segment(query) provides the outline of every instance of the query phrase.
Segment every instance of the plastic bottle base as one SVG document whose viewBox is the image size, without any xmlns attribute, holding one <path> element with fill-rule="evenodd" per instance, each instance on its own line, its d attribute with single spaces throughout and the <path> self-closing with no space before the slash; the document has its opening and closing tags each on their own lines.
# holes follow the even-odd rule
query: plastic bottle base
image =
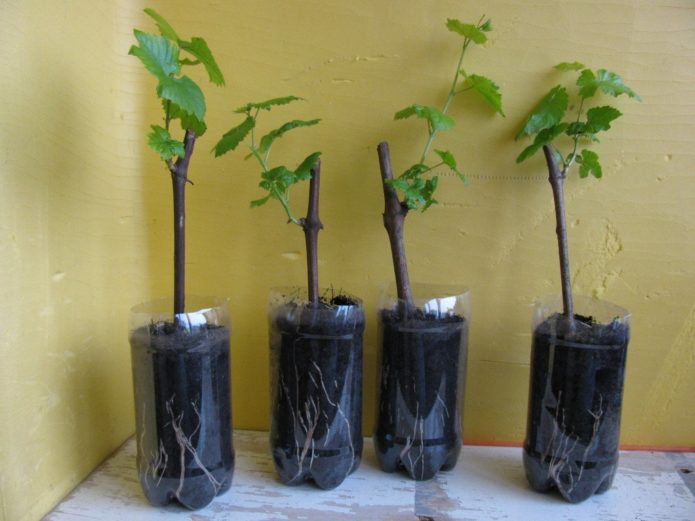
<svg viewBox="0 0 695 521">
<path fill-rule="evenodd" d="M 353 454 L 352 452 L 331 456 L 305 454 L 303 458 L 297 456 L 296 449 L 273 448 L 273 457 L 278 477 L 283 484 L 290 486 L 300 485 L 308 481 L 312 481 L 321 489 L 328 490 L 336 488 L 352 473 L 358 468 L 361 460 L 361 452 Z"/>
<path fill-rule="evenodd" d="M 388 444 L 375 437 L 375 447 L 378 461 L 382 470 L 388 473 L 392 473 L 398 470 L 404 470 L 412 480 L 425 481 L 433 478 L 440 470 L 445 471 L 453 469 L 456 465 L 461 448 L 460 443 L 454 444 L 428 445 L 424 444 L 414 445 L 407 448 L 405 444 Z"/>
<path fill-rule="evenodd" d="M 222 495 L 230 489 L 232 484 L 232 475 L 222 472 L 212 472 L 213 476 L 220 484 L 216 487 L 207 475 L 184 477 L 184 484 L 180 488 L 180 478 L 166 478 L 158 479 L 154 485 L 150 476 L 140 478 L 143 491 L 149 502 L 155 506 L 164 506 L 176 501 L 182 506 L 190 510 L 198 510 L 210 504 L 216 496 Z"/>
</svg>

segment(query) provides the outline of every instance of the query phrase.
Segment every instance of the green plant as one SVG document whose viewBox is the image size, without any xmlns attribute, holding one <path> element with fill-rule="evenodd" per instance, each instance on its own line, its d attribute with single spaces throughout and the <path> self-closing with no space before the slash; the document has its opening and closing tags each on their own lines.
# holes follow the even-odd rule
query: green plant
<svg viewBox="0 0 695 521">
<path fill-rule="evenodd" d="M 544 153 L 554 198 L 563 300 L 563 313 L 567 316 L 569 323 L 573 324 L 574 316 L 567 235 L 566 214 L 564 200 L 564 182 L 570 169 L 575 163 L 579 164 L 579 174 L 583 179 L 591 175 L 601 179 L 603 172 L 598 155 L 587 147 L 598 140 L 597 135 L 610 129 L 612 122 L 622 115 L 620 111 L 608 104 L 587 108 L 587 102 L 592 99 L 600 92 L 613 97 L 623 95 L 640 100 L 639 96 L 626 85 L 618 74 L 602 69 L 595 72 L 578 62 L 564 62 L 554 66 L 557 70 L 566 72 L 571 71 L 579 73 L 576 83 L 576 113 L 564 120 L 570 107 L 570 96 L 565 86 L 557 85 L 550 90 L 532 111 L 516 136 L 516 140 L 528 136 L 535 136 L 533 143 L 525 148 L 517 158 L 517 163 L 521 163 L 542 149 Z M 561 140 L 570 147 L 567 154 L 560 151 L 558 147 Z"/>
<path fill-rule="evenodd" d="M 172 179 L 174 202 L 174 316 L 183 313 L 185 309 L 185 188 L 188 181 L 188 170 L 196 139 L 205 132 L 206 126 L 204 121 L 206 110 L 204 94 L 196 82 L 182 73 L 184 67 L 202 64 L 206 70 L 210 81 L 217 85 L 224 85 L 224 78 L 205 40 L 194 36 L 190 41 L 182 40 L 168 22 L 154 10 L 149 8 L 144 11 L 154 20 L 159 30 L 160 35 L 133 30 L 138 44 L 130 47 L 129 54 L 136 56 L 157 80 L 156 94 L 162 102 L 164 118 L 162 124 L 151 125 L 151 131 L 148 137 L 148 144 L 164 161 Z M 178 121 L 184 133 L 183 141 L 176 140 L 170 133 L 172 121 Z"/>
<path fill-rule="evenodd" d="M 318 233 L 323 226 L 319 218 L 320 152 L 312 152 L 293 170 L 283 165 L 271 167 L 269 160 L 272 147 L 275 141 L 292 129 L 316 125 L 321 120 L 292 120 L 267 133 L 258 140 L 256 134 L 258 119 L 262 110 L 269 111 L 276 106 L 284 105 L 303 99 L 295 96 L 287 96 L 247 104 L 235 110 L 236 114 L 244 114 L 245 118 L 241 123 L 225 133 L 213 149 L 216 158 L 235 149 L 248 138 L 248 145 L 250 152 L 244 159 L 254 158 L 261 166 L 261 180 L 258 186 L 268 193 L 263 197 L 251 202 L 251 207 L 258 207 L 273 199 L 278 200 L 288 217 L 288 222 L 299 226 L 303 229 L 306 241 L 308 290 L 309 300 L 312 305 L 317 305 L 319 301 L 318 276 Z M 295 184 L 310 178 L 309 204 L 306 218 L 298 218 L 293 214 L 290 204 L 290 187 Z"/>
<path fill-rule="evenodd" d="M 465 183 L 465 179 L 452 152 L 448 150 L 434 149 L 435 162 L 431 162 L 430 158 L 434 141 L 439 132 L 453 128 L 455 124 L 454 119 L 447 113 L 454 98 L 463 92 L 474 91 L 497 113 L 504 116 L 499 88 L 491 79 L 477 74 L 469 74 L 463 67 L 464 56 L 471 44 L 484 44 L 487 40 L 487 33 L 492 30 L 491 20 L 483 16 L 477 24 L 468 24 L 455 19 L 448 19 L 446 25 L 449 30 L 463 37 L 455 73 L 446 99 L 442 109 L 418 104 L 411 105 L 395 113 L 396 120 L 413 117 L 424 119 L 427 125 L 428 136 L 418 161 L 408 168 L 397 178 L 393 177 L 388 142 L 382 142 L 377 146 L 385 200 L 384 223 L 390 242 L 399 299 L 411 304 L 412 296 L 403 241 L 403 230 L 404 220 L 409 210 L 419 209 L 423 212 L 438 202 L 433 198 L 438 185 L 438 176 L 433 172 L 440 167 L 446 167 Z M 403 200 L 399 199 L 397 189 L 403 193 Z"/>
</svg>

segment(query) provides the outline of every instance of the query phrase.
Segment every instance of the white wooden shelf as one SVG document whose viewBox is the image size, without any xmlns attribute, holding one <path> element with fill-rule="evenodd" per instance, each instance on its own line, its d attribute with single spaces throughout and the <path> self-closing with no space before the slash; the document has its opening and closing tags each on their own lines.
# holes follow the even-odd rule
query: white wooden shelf
<svg viewBox="0 0 695 521">
<path fill-rule="evenodd" d="M 529 489 L 524 476 L 519 448 L 465 446 L 456 468 L 427 482 L 414 482 L 400 474 L 385 474 L 378 469 L 371 442 L 366 438 L 361 467 L 334 491 L 323 491 L 309 484 L 293 487 L 284 486 L 277 481 L 268 447 L 267 432 L 235 431 L 236 464 L 232 489 L 203 510 L 189 511 L 172 505 L 165 508 L 156 508 L 149 505 L 140 490 L 135 468 L 135 443 L 132 439 L 92 474 L 46 517 L 45 521 L 125 520 L 130 521 L 174 519 L 197 521 L 220 520 L 247 521 L 303 520 L 340 521 L 415 521 L 432 519 L 436 521 L 544 521 L 695 521 L 695 453 L 621 452 L 618 472 L 611 490 L 577 505 L 567 504 L 556 494 L 538 494 Z"/>
</svg>

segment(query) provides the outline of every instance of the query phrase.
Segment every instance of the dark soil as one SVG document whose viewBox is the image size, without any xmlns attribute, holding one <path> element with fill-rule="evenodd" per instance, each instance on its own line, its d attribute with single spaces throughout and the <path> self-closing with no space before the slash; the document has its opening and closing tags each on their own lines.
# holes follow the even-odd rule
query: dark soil
<svg viewBox="0 0 695 521">
<path fill-rule="evenodd" d="M 222 327 L 197 328 L 192 332 L 186 332 L 170 323 L 161 322 L 134 331 L 130 337 L 136 410 L 137 462 L 140 482 L 147 498 L 153 505 L 161 506 L 175 500 L 189 509 L 202 508 L 231 487 L 234 465 L 231 418 L 229 329 Z"/>
<path fill-rule="evenodd" d="M 601 493 L 610 488 L 617 467 L 622 397 L 626 352 L 629 339 L 629 328 L 616 320 L 606 325 L 596 323 L 589 317 L 576 316 L 576 330 L 571 332 L 566 316 L 555 314 L 539 325 L 534 332 L 532 349 L 527 434 L 524 447 L 524 462 L 527 478 L 534 489 L 542 492 L 556 487 L 567 501 L 574 502 L 583 501 L 595 493 Z"/>
<path fill-rule="evenodd" d="M 465 370 L 467 355 L 467 333 L 468 323 L 462 316 L 426 314 L 420 309 L 410 311 L 406 317 L 394 310 L 382 310 L 379 315 L 381 344 L 379 398 L 374 439 L 377 455 L 381 468 L 388 473 L 403 468 L 412 479 L 421 480 L 431 479 L 439 470 L 449 470 L 455 466 L 461 447 L 463 397 L 465 385 Z"/>
<path fill-rule="evenodd" d="M 305 304 L 288 303 L 270 311 L 270 336 L 272 397 L 272 421 L 270 439 L 275 464 L 280 480 L 285 484 L 296 485 L 312 479 L 322 489 L 334 488 L 359 466 L 363 446 L 361 425 L 362 407 L 362 340 L 364 328 L 364 312 L 350 297 L 339 296 L 314 308 Z"/>
</svg>

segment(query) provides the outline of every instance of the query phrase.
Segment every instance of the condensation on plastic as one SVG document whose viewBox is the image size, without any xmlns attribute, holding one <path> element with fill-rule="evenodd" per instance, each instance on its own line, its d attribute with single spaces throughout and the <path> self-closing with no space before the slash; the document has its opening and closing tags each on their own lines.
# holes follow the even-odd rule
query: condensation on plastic
<svg viewBox="0 0 695 521">
<path fill-rule="evenodd" d="M 231 487 L 234 467 L 234 451 L 232 441 L 230 376 L 230 330 L 226 299 L 188 296 L 187 303 L 194 311 L 178 314 L 173 324 L 173 299 L 163 299 L 135 306 L 130 313 L 130 337 L 136 418 L 137 464 L 140 482 L 145 495 L 153 505 L 161 506 L 175 500 L 189 509 L 202 508 Z"/>
<path fill-rule="evenodd" d="M 533 318 L 533 339 L 526 440 L 524 446 L 524 465 L 528 481 L 534 489 L 545 492 L 555 487 L 568 502 L 579 502 L 610 489 L 617 467 L 619 450 L 620 419 L 626 354 L 629 340 L 629 312 L 615 305 L 580 296 L 574 298 L 576 317 L 592 317 L 590 324 L 577 318 L 574 331 L 570 330 L 567 319 L 562 314 L 562 300 L 558 297 L 542 299 L 535 306 Z"/>
<path fill-rule="evenodd" d="M 276 288 L 271 291 L 269 309 L 271 398 L 272 402 L 270 443 L 276 469 L 281 481 L 292 486 L 311 479 L 322 489 L 335 488 L 360 465 L 363 444 L 361 423 L 362 409 L 362 386 L 363 334 L 365 323 L 363 301 L 343 293 L 338 304 L 330 304 L 333 295 L 329 289 L 320 291 L 325 302 L 317 307 L 309 306 L 306 291 L 296 288 Z M 348 304 L 344 296 L 353 300 L 354 304 Z"/>
<path fill-rule="evenodd" d="M 426 480 L 434 477 L 439 470 L 449 470 L 455 466 L 462 445 L 463 412 L 470 313 L 470 294 L 467 289 L 459 287 L 414 284 L 413 288 L 413 307 L 396 297 L 393 285 L 382 293 L 378 324 L 379 344 L 377 362 L 379 380 L 374 439 L 377 458 L 382 469 L 388 473 L 403 468 L 413 480 Z"/>
</svg>

